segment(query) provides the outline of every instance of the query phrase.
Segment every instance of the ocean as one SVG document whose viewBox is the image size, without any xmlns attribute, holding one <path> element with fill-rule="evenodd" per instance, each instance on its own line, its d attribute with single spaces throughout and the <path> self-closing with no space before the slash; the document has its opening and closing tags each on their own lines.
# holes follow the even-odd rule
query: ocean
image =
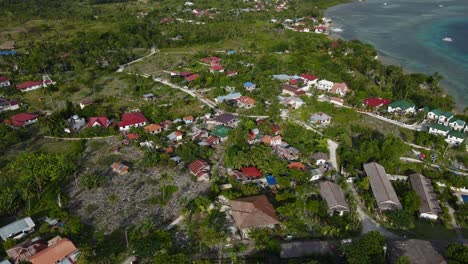
<svg viewBox="0 0 468 264">
<path fill-rule="evenodd" d="M 468 106 L 468 0 L 369 0 L 360 2 L 356 2 L 335 6 L 327 10 L 325 16 L 333 19 L 332 28 L 340 28 L 342 32 L 332 32 L 333 35 L 347 39 L 358 39 L 364 42 L 372 44 L 377 50 L 381 59 L 384 63 L 400 65 L 408 72 L 419 72 L 430 74 L 437 72 L 443 76 L 442 85 L 448 93 L 453 96 L 457 104 L 457 108 L 461 110 Z"/>
</svg>

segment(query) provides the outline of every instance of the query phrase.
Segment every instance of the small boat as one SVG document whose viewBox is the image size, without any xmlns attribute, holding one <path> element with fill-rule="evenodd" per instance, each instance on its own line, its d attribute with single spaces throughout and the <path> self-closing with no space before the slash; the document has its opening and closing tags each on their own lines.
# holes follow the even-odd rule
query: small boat
<svg viewBox="0 0 468 264">
<path fill-rule="evenodd" d="M 343 32 L 343 29 L 339 28 L 332 28 L 330 29 L 334 32 Z"/>
<path fill-rule="evenodd" d="M 446 37 L 441 40 L 448 42 L 452 42 L 453 40 L 453 39 L 449 37 Z"/>
</svg>

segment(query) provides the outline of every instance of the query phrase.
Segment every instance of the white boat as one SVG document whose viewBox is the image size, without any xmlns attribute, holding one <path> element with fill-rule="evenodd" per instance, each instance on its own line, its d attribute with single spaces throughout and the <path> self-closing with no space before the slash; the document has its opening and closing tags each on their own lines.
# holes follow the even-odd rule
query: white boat
<svg viewBox="0 0 468 264">
<path fill-rule="evenodd" d="M 330 29 L 334 32 L 343 32 L 343 29 L 339 28 L 332 28 Z"/>
<path fill-rule="evenodd" d="M 441 40 L 448 42 L 452 42 L 453 40 L 453 39 L 449 37 L 446 37 Z"/>
</svg>

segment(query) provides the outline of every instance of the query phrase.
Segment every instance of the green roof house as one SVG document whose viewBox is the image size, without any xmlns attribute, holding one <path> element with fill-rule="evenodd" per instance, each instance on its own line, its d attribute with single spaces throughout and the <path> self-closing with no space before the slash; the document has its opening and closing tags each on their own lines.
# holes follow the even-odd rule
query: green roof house
<svg viewBox="0 0 468 264">
<path fill-rule="evenodd" d="M 405 114 L 414 113 L 416 110 L 416 105 L 413 103 L 409 101 L 405 100 L 397 100 L 388 105 L 387 111 L 390 113 L 399 112 Z"/>
<path fill-rule="evenodd" d="M 463 142 L 465 138 L 465 134 L 461 132 L 457 131 L 453 131 L 449 132 L 447 137 L 445 141 L 449 144 L 452 145 L 459 145 Z"/>
<path fill-rule="evenodd" d="M 449 126 L 453 129 L 457 131 L 463 131 L 464 128 L 466 124 L 466 122 L 462 120 L 456 119 L 451 119 L 453 120 L 449 121 Z"/>
<path fill-rule="evenodd" d="M 430 134 L 441 135 L 445 137 L 446 137 L 450 130 L 450 128 L 441 124 L 435 123 L 430 126 L 429 131 Z"/>
<path fill-rule="evenodd" d="M 230 128 L 220 125 L 219 125 L 215 127 L 215 129 L 210 133 L 212 134 L 219 137 L 221 140 L 222 141 L 226 140 L 228 135 L 231 130 Z"/>
<path fill-rule="evenodd" d="M 429 111 L 427 115 L 427 118 L 430 119 L 434 120 L 438 120 L 439 116 L 443 114 L 444 112 L 442 110 L 438 109 L 434 109 L 430 111 Z"/>
<path fill-rule="evenodd" d="M 453 118 L 454 114 L 451 112 L 447 112 L 445 113 L 441 115 L 440 115 L 438 119 L 439 123 L 443 123 L 447 125 L 448 125 L 449 120 Z"/>
</svg>

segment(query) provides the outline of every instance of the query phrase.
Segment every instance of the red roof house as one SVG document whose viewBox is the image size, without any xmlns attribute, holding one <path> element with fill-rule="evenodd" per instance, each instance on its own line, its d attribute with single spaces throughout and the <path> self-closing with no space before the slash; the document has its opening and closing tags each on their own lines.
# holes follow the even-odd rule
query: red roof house
<svg viewBox="0 0 468 264">
<path fill-rule="evenodd" d="M 184 78 L 186 80 L 184 81 L 191 82 L 197 79 L 198 77 L 199 79 L 199 74 L 193 74 Z"/>
<path fill-rule="evenodd" d="M 392 101 L 388 99 L 382 98 L 368 98 L 364 100 L 364 105 L 365 105 L 372 108 L 376 108 L 390 104 Z"/>
<path fill-rule="evenodd" d="M 88 122 L 87 127 L 92 127 L 99 126 L 105 128 L 109 127 L 110 123 L 109 119 L 105 116 L 100 116 L 98 117 L 90 117 Z"/>
<path fill-rule="evenodd" d="M 188 165 L 188 168 L 191 173 L 196 176 L 198 181 L 204 181 L 209 180 L 209 176 L 210 166 L 206 161 L 200 159 L 193 162 Z"/>
<path fill-rule="evenodd" d="M 20 113 L 10 117 L 9 119 L 4 120 L 4 123 L 6 123 L 16 127 L 26 126 L 34 123 L 38 121 L 37 120 L 38 115 L 29 113 Z"/>
<path fill-rule="evenodd" d="M 219 63 L 221 60 L 221 58 L 217 57 L 209 57 L 205 58 L 202 58 L 201 60 L 206 63 L 213 64 L 219 64 Z"/>
<path fill-rule="evenodd" d="M 220 65 L 216 65 L 218 64 L 211 66 L 210 71 L 211 73 L 218 72 L 224 72 L 224 67 L 223 67 Z"/>
<path fill-rule="evenodd" d="M 242 173 L 248 178 L 259 178 L 263 176 L 262 172 L 255 167 L 245 167 L 241 169 Z"/>
<path fill-rule="evenodd" d="M 146 118 L 141 112 L 132 112 L 130 113 L 124 113 L 122 117 L 122 121 L 118 123 L 118 126 L 121 131 L 125 130 L 129 130 L 132 127 L 138 127 L 145 126 L 148 120 Z"/>
<path fill-rule="evenodd" d="M 307 74 L 301 74 L 301 78 L 305 80 L 306 81 L 314 81 L 318 79 L 319 78 L 313 75 Z"/>
<path fill-rule="evenodd" d="M 0 87 L 3 87 L 10 86 L 10 82 L 9 78 L 2 76 L 0 76 Z"/>
<path fill-rule="evenodd" d="M 299 162 L 293 162 L 288 165 L 289 170 L 290 169 L 295 170 L 299 170 L 306 171 L 307 169 L 305 165 L 303 163 Z"/>
</svg>

